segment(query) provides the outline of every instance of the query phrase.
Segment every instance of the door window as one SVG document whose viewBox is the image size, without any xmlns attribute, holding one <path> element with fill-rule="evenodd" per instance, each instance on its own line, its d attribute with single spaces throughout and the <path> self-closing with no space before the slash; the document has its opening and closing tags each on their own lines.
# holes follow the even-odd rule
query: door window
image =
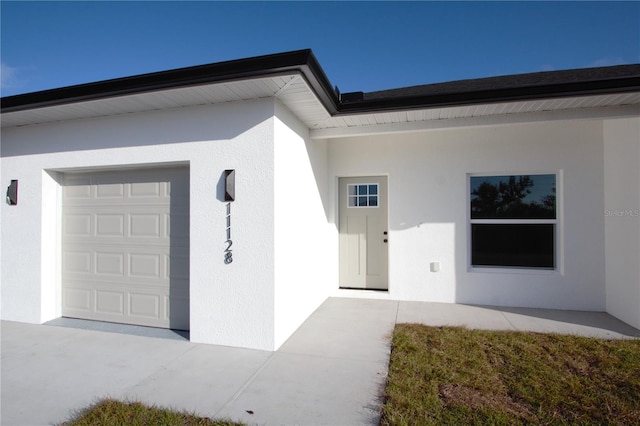
<svg viewBox="0 0 640 426">
<path fill-rule="evenodd" d="M 361 183 L 357 184 L 347 184 L 347 206 L 350 208 L 377 208 L 379 204 L 379 187 L 377 183 Z"/>
</svg>

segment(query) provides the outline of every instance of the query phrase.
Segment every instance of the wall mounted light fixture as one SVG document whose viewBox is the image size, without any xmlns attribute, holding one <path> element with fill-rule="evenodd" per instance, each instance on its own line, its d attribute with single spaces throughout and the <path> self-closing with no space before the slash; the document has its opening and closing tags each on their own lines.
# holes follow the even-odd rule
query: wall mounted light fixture
<svg viewBox="0 0 640 426">
<path fill-rule="evenodd" d="M 9 205 L 17 205 L 18 201 L 18 180 L 11 180 L 11 182 L 7 190 L 6 198 Z"/>
<path fill-rule="evenodd" d="M 224 171 L 225 179 L 225 190 L 224 201 L 235 201 L 235 169 L 230 169 Z"/>
</svg>

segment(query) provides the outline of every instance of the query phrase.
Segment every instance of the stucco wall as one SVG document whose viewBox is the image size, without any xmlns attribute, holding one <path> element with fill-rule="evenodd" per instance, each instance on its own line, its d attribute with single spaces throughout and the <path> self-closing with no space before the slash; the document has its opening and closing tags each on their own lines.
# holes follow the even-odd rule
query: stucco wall
<svg viewBox="0 0 640 426">
<path fill-rule="evenodd" d="M 605 200 L 604 205 L 606 261 L 606 306 L 607 312 L 640 329 L 640 156 L 640 118 L 630 119 L 607 120 L 604 124 L 604 140 Z"/>
<path fill-rule="evenodd" d="M 334 177 L 332 188 L 332 222 L 335 224 L 337 177 L 365 175 L 389 175 L 389 293 L 374 296 L 398 299 L 510 306 L 597 310 L 605 310 L 604 264 L 603 169 L 602 123 L 598 121 L 558 121 L 485 127 L 460 128 L 400 134 L 334 139 L 329 141 L 330 175 Z M 557 271 L 534 271 L 499 269 L 485 271 L 469 269 L 469 241 L 467 177 L 470 173 L 520 174 L 533 173 L 558 173 L 559 218 L 558 235 L 559 264 Z M 430 272 L 430 262 L 440 262 L 440 272 Z"/>
<path fill-rule="evenodd" d="M 275 177 L 274 181 L 275 201 L 275 323 L 276 347 L 280 346 L 328 296 L 336 285 L 331 272 L 336 267 L 331 236 L 332 229 L 327 219 L 326 209 L 328 189 L 327 170 L 327 149 L 325 141 L 311 141 L 308 135 L 308 130 L 284 105 L 277 103 L 276 108 L 274 143 L 275 149 Z"/>
<path fill-rule="evenodd" d="M 169 164 L 181 164 L 190 168 L 190 259 L 191 341 L 271 350 L 275 347 L 274 322 L 274 235 L 273 100 L 265 100 L 169 110 L 6 129 L 2 129 L 2 181 L 5 188 L 12 179 L 19 179 L 19 204 L 13 207 L 2 202 L 2 319 L 39 323 L 59 316 L 59 287 L 57 265 L 59 209 L 57 173 L 80 169 L 159 166 Z M 236 200 L 231 204 L 233 264 L 223 263 L 226 235 L 226 204 L 221 199 L 221 177 L 224 169 L 236 169 Z"/>
</svg>

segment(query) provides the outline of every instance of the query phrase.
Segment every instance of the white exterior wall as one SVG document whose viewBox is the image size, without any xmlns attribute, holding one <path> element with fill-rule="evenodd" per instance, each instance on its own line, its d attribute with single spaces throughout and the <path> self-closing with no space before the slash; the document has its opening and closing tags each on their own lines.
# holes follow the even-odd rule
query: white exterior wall
<svg viewBox="0 0 640 426">
<path fill-rule="evenodd" d="M 327 165 L 327 145 L 325 141 L 312 141 L 308 135 L 308 130 L 283 104 L 277 103 L 275 122 L 275 305 L 275 348 L 279 347 L 330 294 L 336 285 L 332 271 L 337 270 L 331 236 L 332 228 L 327 219 L 328 204 L 326 199 L 328 194 Z"/>
<path fill-rule="evenodd" d="M 275 351 L 330 294 L 409 300 L 606 311 L 640 328 L 640 225 L 636 213 L 640 207 L 640 119 L 561 121 L 451 129 L 322 140 L 310 140 L 308 128 L 275 99 L 258 100 L 2 129 L 1 181 L 5 189 L 11 179 L 19 179 L 19 205 L 1 204 L 1 319 L 41 323 L 60 316 L 59 248 L 60 244 L 60 172 L 181 165 L 190 169 L 190 303 L 192 341 Z M 557 173 L 559 190 L 558 265 L 557 271 L 473 270 L 469 269 L 468 177 L 470 173 L 512 174 Z M 337 189 L 339 176 L 386 175 L 389 183 L 389 292 L 338 291 Z M 223 263 L 226 235 L 226 202 L 222 201 L 222 174 L 225 169 L 236 169 L 236 201 L 231 203 L 232 264 Z M 439 272 L 430 272 L 430 263 L 439 262 Z M 606 215 L 607 210 L 623 212 L 623 216 Z"/>
<path fill-rule="evenodd" d="M 604 205 L 605 225 L 606 281 L 606 308 L 609 313 L 635 327 L 640 329 L 640 149 L 640 118 L 630 119 L 607 120 L 604 124 L 604 169 L 605 201 Z"/>
<path fill-rule="evenodd" d="M 13 206 L 2 203 L 2 256 L 1 261 L 2 319 L 41 324 L 60 315 L 58 266 L 59 228 L 59 186 L 56 172 L 81 169 L 158 166 L 169 164 L 181 164 L 190 167 L 190 259 L 191 341 L 270 350 L 275 349 L 274 296 L 274 208 L 273 129 L 274 100 L 264 100 L 179 109 L 2 129 L 1 181 L 6 189 L 11 179 L 19 179 L 19 205 Z M 223 262 L 226 236 L 226 204 L 221 199 L 221 177 L 224 169 L 236 169 L 236 199 L 231 206 L 232 221 L 233 263 L 227 265 Z"/>
<path fill-rule="evenodd" d="M 365 292 L 367 296 L 406 300 L 466 303 L 505 306 L 536 307 L 604 311 L 605 305 L 603 186 L 603 146 L 601 121 L 558 121 L 488 127 L 459 128 L 411 133 L 342 138 L 329 141 L 330 176 L 334 176 L 332 222 L 337 224 L 337 178 L 342 176 L 389 175 L 389 294 Z M 558 173 L 559 199 L 559 267 L 557 271 L 533 271 L 500 269 L 473 271 L 469 269 L 468 178 L 469 173 L 513 174 L 522 173 Z M 440 272 L 430 272 L 430 262 L 440 262 Z M 353 296 L 357 293 L 344 291 L 339 293 Z"/>
</svg>

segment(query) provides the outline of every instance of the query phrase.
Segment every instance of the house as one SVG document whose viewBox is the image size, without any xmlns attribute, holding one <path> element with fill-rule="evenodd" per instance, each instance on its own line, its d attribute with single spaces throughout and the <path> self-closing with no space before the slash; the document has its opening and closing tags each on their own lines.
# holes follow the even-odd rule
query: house
<svg viewBox="0 0 640 426">
<path fill-rule="evenodd" d="M 189 330 L 191 341 L 275 351 L 328 296 L 340 296 L 607 312 L 640 329 L 640 64 L 476 79 L 366 93 L 337 93 L 309 49 L 73 86 L 2 98 L 1 181 L 8 197 L 1 209 L 1 318 L 38 324 L 63 316 Z"/>
</svg>

